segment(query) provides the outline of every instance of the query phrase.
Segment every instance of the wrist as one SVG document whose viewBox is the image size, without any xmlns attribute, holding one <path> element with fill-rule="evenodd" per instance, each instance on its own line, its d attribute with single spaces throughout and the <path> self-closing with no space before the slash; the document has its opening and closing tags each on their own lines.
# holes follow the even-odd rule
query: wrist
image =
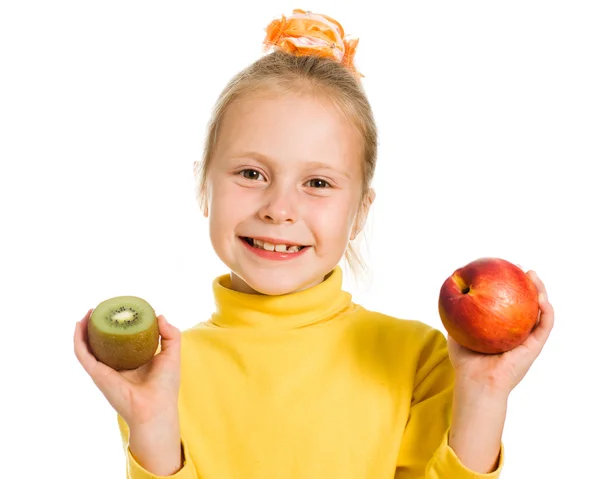
<svg viewBox="0 0 600 479">
<path fill-rule="evenodd" d="M 177 404 L 172 407 L 162 409 L 159 413 L 154 415 L 151 417 L 144 417 L 143 419 L 135 420 L 130 419 L 126 420 L 128 426 L 130 430 L 145 431 L 159 430 L 164 427 L 169 428 L 175 425 L 179 425 L 179 410 Z"/>
<path fill-rule="evenodd" d="M 505 420 L 508 404 L 508 399 L 506 395 L 494 394 L 480 394 L 478 390 L 455 388 L 453 396 L 452 415 L 451 424 L 453 430 L 462 429 L 468 429 L 472 432 L 476 430 L 482 431 L 501 431 Z"/>
<path fill-rule="evenodd" d="M 139 465 L 155 475 L 170 476 L 182 468 L 182 454 L 180 430 L 178 413 L 175 411 L 161 416 L 151 421 L 141 424 L 131 424 L 129 434 L 129 449 L 132 455 Z"/>
<path fill-rule="evenodd" d="M 498 404 L 507 403 L 510 392 L 503 388 L 499 388 L 492 383 L 483 383 L 466 377 L 456 376 L 454 386 L 454 394 L 455 400 L 458 399 L 474 404 L 480 404 L 484 403 L 491 404 Z"/>
<path fill-rule="evenodd" d="M 448 443 L 465 466 L 479 473 L 489 473 L 497 469 L 502 435 L 507 409 L 507 395 L 494 391 L 483 390 L 477 387 L 460 385 L 454 389 L 453 403 Z"/>
</svg>

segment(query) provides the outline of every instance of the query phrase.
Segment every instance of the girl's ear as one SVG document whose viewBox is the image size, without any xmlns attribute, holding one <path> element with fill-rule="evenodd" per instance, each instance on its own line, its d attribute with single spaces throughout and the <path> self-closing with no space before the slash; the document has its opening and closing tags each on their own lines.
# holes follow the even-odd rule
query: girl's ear
<svg viewBox="0 0 600 479">
<path fill-rule="evenodd" d="M 369 188 L 368 192 L 365 195 L 360 205 L 355 219 L 350 238 L 350 242 L 355 239 L 365 226 L 369 211 L 371 206 L 374 201 L 376 196 L 375 192 L 373 188 Z"/>
</svg>

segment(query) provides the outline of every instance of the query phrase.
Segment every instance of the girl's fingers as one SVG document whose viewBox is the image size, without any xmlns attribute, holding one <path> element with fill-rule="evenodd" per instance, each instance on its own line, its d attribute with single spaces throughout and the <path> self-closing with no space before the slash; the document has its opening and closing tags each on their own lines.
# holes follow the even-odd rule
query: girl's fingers
<svg viewBox="0 0 600 479">
<path fill-rule="evenodd" d="M 77 358 L 89 375 L 97 360 L 90 351 L 87 340 L 87 324 L 92 311 L 92 308 L 86 314 L 84 318 L 76 323 L 73 340 L 74 342 L 74 352 Z"/>
<path fill-rule="evenodd" d="M 535 340 L 539 347 L 538 353 L 546 342 L 554 325 L 554 309 L 543 292 L 541 293 L 539 298 L 540 316 L 538 323 L 531 332 L 530 337 Z"/>
<path fill-rule="evenodd" d="M 124 379 L 118 372 L 97 360 L 89 348 L 87 333 L 87 326 L 92 309 L 85 316 L 81 321 L 77 322 L 74 334 L 74 351 L 78 360 L 88 374 L 100 390 L 104 393 L 118 386 L 122 386 Z"/>
<path fill-rule="evenodd" d="M 164 316 L 160 315 L 157 319 L 158 319 L 159 330 L 161 338 L 161 355 L 164 351 L 167 355 L 179 354 L 181 335 L 179 330 L 168 322 Z"/>
<path fill-rule="evenodd" d="M 538 299 L 540 312 L 538 322 L 528 337 L 523 344 L 529 349 L 533 350 L 536 356 L 540 353 L 547 340 L 554 325 L 554 309 L 548 299 L 546 289 L 543 283 L 534 271 L 528 271 L 527 274 L 532 280 L 538 289 L 539 294 Z"/>
<path fill-rule="evenodd" d="M 538 276 L 537 277 L 537 273 L 533 270 L 530 270 L 526 273 L 536 286 L 538 290 L 538 293 L 547 296 L 547 292 L 545 286 Z"/>
</svg>

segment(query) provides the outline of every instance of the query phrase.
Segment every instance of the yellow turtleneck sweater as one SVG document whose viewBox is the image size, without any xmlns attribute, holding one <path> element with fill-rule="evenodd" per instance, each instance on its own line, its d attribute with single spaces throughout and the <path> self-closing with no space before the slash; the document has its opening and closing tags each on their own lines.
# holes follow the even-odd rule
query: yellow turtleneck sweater
<svg viewBox="0 0 600 479">
<path fill-rule="evenodd" d="M 170 478 L 187 479 L 458 479 L 498 478 L 503 462 L 503 448 L 498 471 L 480 475 L 465 467 L 447 444 L 452 398 L 453 370 L 448 358 L 445 337 L 436 329 L 417 321 L 399 319 L 367 310 L 352 302 L 351 295 L 342 289 L 342 272 L 339 265 L 321 284 L 306 290 L 282 296 L 253 295 L 232 290 L 229 275 L 219 276 L 213 283 L 216 311 L 209 320 L 182 333 L 181 382 L 179 405 L 184 467 Z M 157 478 L 137 463 L 128 448 L 128 427 L 119 415 L 119 424 L 126 455 L 127 477 L 131 479 Z"/>
</svg>

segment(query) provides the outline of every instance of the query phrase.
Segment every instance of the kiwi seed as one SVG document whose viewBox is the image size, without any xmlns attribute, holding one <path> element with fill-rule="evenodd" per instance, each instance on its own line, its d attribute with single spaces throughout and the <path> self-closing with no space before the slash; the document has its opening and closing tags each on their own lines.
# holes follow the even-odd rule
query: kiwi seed
<svg viewBox="0 0 600 479">
<path fill-rule="evenodd" d="M 88 341 L 91 351 L 98 360 L 116 370 L 136 369 L 151 360 L 157 351 L 159 340 L 159 331 L 157 319 L 154 310 L 149 303 L 139 297 L 131 296 L 118 296 L 103 301 L 94 309 L 88 323 Z"/>
</svg>

